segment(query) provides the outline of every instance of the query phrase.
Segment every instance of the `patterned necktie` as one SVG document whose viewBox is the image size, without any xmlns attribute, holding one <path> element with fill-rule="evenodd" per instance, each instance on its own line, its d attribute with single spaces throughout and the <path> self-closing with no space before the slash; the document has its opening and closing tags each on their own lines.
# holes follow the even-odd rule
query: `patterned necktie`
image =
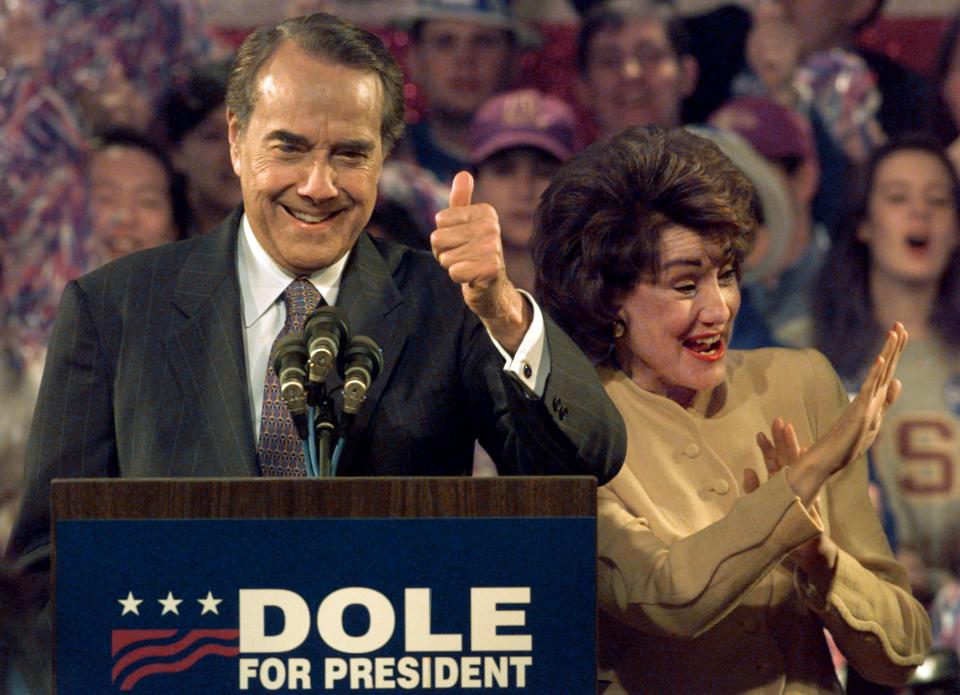
<svg viewBox="0 0 960 695">
<path fill-rule="evenodd" d="M 273 347 L 271 347 L 271 355 L 266 372 L 257 456 L 260 473 L 265 476 L 294 477 L 305 477 L 306 471 L 302 440 L 298 436 L 290 414 L 281 397 L 279 380 L 274 372 L 272 364 Z M 303 332 L 306 317 L 323 299 L 306 277 L 297 277 L 284 291 L 282 296 L 286 307 L 286 321 L 276 340 L 292 332 Z"/>
</svg>

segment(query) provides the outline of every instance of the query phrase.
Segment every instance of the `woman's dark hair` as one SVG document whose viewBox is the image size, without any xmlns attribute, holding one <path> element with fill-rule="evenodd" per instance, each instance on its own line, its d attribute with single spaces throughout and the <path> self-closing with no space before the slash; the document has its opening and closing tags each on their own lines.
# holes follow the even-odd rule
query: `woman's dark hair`
<svg viewBox="0 0 960 695">
<path fill-rule="evenodd" d="M 836 240 L 819 275 L 812 299 L 812 312 L 814 324 L 814 345 L 826 355 L 840 375 L 851 384 L 857 382 L 871 357 L 880 347 L 886 330 L 876 319 L 870 288 L 870 258 L 868 246 L 857 238 L 858 228 L 868 215 L 869 202 L 878 168 L 887 157 L 898 152 L 917 151 L 929 154 L 937 159 L 948 173 L 953 191 L 954 208 L 960 215 L 960 182 L 950 161 L 938 143 L 928 135 L 913 134 L 894 137 L 875 151 L 858 177 L 854 180 L 852 192 L 845 196 L 848 208 L 837 231 Z M 935 334 L 952 348 L 960 347 L 960 247 L 953 252 L 944 271 L 931 314 L 927 319 Z"/>
<path fill-rule="evenodd" d="M 153 140 L 137 131 L 124 128 L 118 128 L 98 132 L 93 139 L 93 152 L 100 152 L 112 146 L 125 147 L 141 150 L 158 162 L 166 172 L 172 215 L 177 239 L 184 239 L 192 225 L 192 215 L 186 191 L 187 185 L 185 177 L 176 170 L 166 151 Z"/>
<path fill-rule="evenodd" d="M 759 206 L 752 184 L 713 143 L 682 129 L 630 127 L 611 139 L 596 143 L 562 166 L 545 192 L 536 215 L 532 249 L 537 272 L 537 292 L 544 307 L 591 358 L 602 363 L 612 364 L 614 343 L 613 326 L 622 297 L 631 291 L 643 274 L 658 272 L 660 234 L 670 226 L 684 226 L 711 240 L 730 245 L 737 269 L 752 247 L 756 234 Z"/>
</svg>

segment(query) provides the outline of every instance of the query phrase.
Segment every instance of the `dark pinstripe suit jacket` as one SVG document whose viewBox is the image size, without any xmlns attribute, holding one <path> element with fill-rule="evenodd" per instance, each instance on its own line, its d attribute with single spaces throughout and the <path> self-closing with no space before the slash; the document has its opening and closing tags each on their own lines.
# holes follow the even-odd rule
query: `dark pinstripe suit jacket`
<svg viewBox="0 0 960 695">
<path fill-rule="evenodd" d="M 67 285 L 52 336 L 28 448 L 26 495 L 8 553 L 42 570 L 49 538 L 49 480 L 59 477 L 256 476 L 257 468 L 247 386 L 236 256 L 240 210 L 206 235 L 122 258 Z M 473 443 L 478 437 L 504 474 L 585 473 L 606 481 L 618 470 L 625 453 L 626 437 L 622 421 L 603 391 L 588 360 L 552 322 L 546 321 L 552 366 L 543 400 L 527 398 L 522 387 L 502 371 L 503 362 L 478 319 L 465 306 L 459 289 L 429 254 L 374 240 L 362 234 L 343 277 L 338 303 L 346 311 L 353 333 L 371 336 L 383 349 L 385 365 L 358 417 L 339 464 L 341 475 L 465 475 L 471 472 Z"/>
</svg>

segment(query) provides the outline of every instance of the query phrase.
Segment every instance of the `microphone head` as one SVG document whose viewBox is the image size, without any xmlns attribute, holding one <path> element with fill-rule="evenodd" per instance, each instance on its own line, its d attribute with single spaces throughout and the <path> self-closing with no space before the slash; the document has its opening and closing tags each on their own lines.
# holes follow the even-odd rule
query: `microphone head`
<svg viewBox="0 0 960 695">
<path fill-rule="evenodd" d="M 370 382 L 376 379 L 383 367 L 383 358 L 382 351 L 375 341 L 368 337 L 360 335 L 351 338 L 344 355 L 345 370 L 353 366 L 363 366 L 370 374 Z"/>
<path fill-rule="evenodd" d="M 271 357 L 271 363 L 275 373 L 279 377 L 285 366 L 292 366 L 298 362 L 304 364 L 308 355 L 304 340 L 303 334 L 296 332 L 292 332 L 277 339 Z"/>
<path fill-rule="evenodd" d="M 295 416 L 306 413 L 305 392 L 307 350 L 303 342 L 303 335 L 299 333 L 290 333 L 278 339 L 274 347 L 271 362 L 273 369 L 279 380 L 281 395 L 291 413 Z"/>
<path fill-rule="evenodd" d="M 305 331 L 310 381 L 316 383 L 324 383 L 329 373 L 337 362 L 338 355 L 343 351 L 349 337 L 349 327 L 345 314 L 337 307 L 325 305 L 316 308 L 308 316 L 305 323 Z"/>
<path fill-rule="evenodd" d="M 343 358 L 344 364 L 344 379 L 343 392 L 344 402 L 343 409 L 346 414 L 355 415 L 364 401 L 369 387 L 383 369 L 383 361 L 382 350 L 373 340 L 366 336 L 354 336 L 345 350 Z"/>
</svg>

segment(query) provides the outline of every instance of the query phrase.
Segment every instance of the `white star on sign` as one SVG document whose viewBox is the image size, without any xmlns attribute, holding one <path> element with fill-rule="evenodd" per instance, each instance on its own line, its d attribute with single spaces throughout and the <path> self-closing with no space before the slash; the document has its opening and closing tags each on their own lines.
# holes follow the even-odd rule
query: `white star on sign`
<svg viewBox="0 0 960 695">
<path fill-rule="evenodd" d="M 125 599 L 118 599 L 118 602 L 124 607 L 121 615 L 125 615 L 128 613 L 132 613 L 139 615 L 138 607 L 143 601 L 143 600 L 135 598 L 131 590 Z"/>
<path fill-rule="evenodd" d="M 163 607 L 162 616 L 170 612 L 179 615 L 178 606 L 183 601 L 180 599 L 173 598 L 172 591 L 168 591 L 168 596 L 164 599 L 159 599 L 158 601 Z"/>
<path fill-rule="evenodd" d="M 222 599 L 217 599 L 212 596 L 212 592 L 208 590 L 206 598 L 197 599 L 198 603 L 200 603 L 203 608 L 201 615 L 203 615 L 209 612 L 219 615 L 218 604 L 222 602 Z"/>
</svg>

